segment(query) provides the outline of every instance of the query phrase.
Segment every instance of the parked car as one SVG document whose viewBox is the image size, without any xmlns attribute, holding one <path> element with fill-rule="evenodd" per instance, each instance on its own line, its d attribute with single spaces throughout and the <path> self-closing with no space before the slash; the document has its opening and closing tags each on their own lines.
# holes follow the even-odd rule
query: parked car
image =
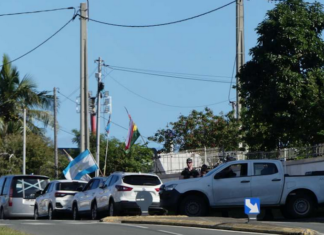
<svg viewBox="0 0 324 235">
<path fill-rule="evenodd" d="M 87 183 L 86 181 L 68 180 L 56 180 L 49 183 L 44 190 L 37 192 L 39 195 L 36 200 L 34 207 L 34 219 L 36 220 L 40 217 L 46 217 L 50 220 L 54 219 L 58 214 L 63 213 L 72 213 L 72 201 L 74 196 L 79 188 L 83 188 Z"/>
<path fill-rule="evenodd" d="M 47 176 L 33 175 L 8 175 L 0 177 L 0 219 L 19 217 L 26 217 L 26 218 L 34 216 L 34 207 L 36 195 L 36 192 L 45 188 L 49 181 L 49 179 Z"/>
<path fill-rule="evenodd" d="M 278 160 L 244 160 L 230 162 L 220 165 L 206 174 L 204 177 L 177 181 L 170 181 L 164 184 L 160 189 L 160 194 L 161 206 L 169 210 L 190 216 L 205 216 L 208 212 L 209 208 L 220 208 L 238 206 L 240 207 L 244 205 L 245 198 L 255 197 L 260 199 L 261 207 L 281 207 L 284 216 L 290 218 L 303 218 L 311 216 L 317 205 L 324 203 L 324 177 L 315 175 L 297 176 L 291 176 L 285 175 L 282 163 Z"/>
<path fill-rule="evenodd" d="M 83 216 L 91 216 L 91 219 L 97 219 L 98 214 L 98 210 L 97 207 L 101 208 L 105 208 L 101 205 L 103 203 L 101 198 L 104 192 L 103 187 L 104 189 L 104 183 L 106 182 L 107 178 L 108 177 L 97 177 L 93 178 L 87 183 L 83 189 L 78 189 L 81 191 L 74 195 L 72 206 L 72 216 L 74 220 L 76 220 Z"/>
<path fill-rule="evenodd" d="M 153 174 L 136 173 L 114 172 L 108 179 L 105 184 L 106 185 L 104 189 L 103 200 L 107 206 L 108 214 L 109 216 L 124 215 L 140 215 L 143 213 L 158 214 L 162 214 L 165 212 L 163 208 L 160 207 L 159 198 L 159 189 L 162 184 L 160 179 L 157 175 Z"/>
</svg>

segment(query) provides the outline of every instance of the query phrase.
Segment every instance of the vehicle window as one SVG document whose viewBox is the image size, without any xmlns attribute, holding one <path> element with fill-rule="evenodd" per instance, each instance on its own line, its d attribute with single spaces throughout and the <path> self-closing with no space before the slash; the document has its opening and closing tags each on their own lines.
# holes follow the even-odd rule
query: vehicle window
<svg viewBox="0 0 324 235">
<path fill-rule="evenodd" d="M 83 187 L 88 183 L 78 182 L 65 182 L 63 183 L 57 183 L 56 186 L 56 190 L 65 191 L 77 191 L 78 188 Z"/>
<path fill-rule="evenodd" d="M 5 181 L 2 193 L 2 195 L 8 195 L 10 187 L 10 182 L 11 182 L 10 178 L 6 178 Z"/>
<path fill-rule="evenodd" d="M 90 189 L 95 189 L 99 187 L 100 182 L 101 181 L 97 179 L 96 181 L 95 179 L 93 184 L 92 184 Z"/>
<path fill-rule="evenodd" d="M 108 186 L 112 186 L 118 179 L 118 176 L 114 175 L 113 175 L 110 181 Z"/>
<path fill-rule="evenodd" d="M 123 182 L 127 184 L 134 185 L 142 185 L 155 186 L 161 184 L 161 182 L 158 177 L 154 176 L 140 175 L 128 175 L 123 177 Z"/>
<path fill-rule="evenodd" d="M 26 177 L 22 176 L 24 177 L 15 177 L 13 180 L 12 186 L 13 192 L 13 197 L 20 198 L 31 199 L 35 199 L 35 193 L 40 190 L 44 190 L 48 183 L 48 179 L 46 178 L 30 177 Z"/>
<path fill-rule="evenodd" d="M 227 178 L 240 177 L 247 176 L 247 174 L 248 164 L 244 163 L 245 164 L 235 164 L 231 165 L 224 169 L 219 173 L 220 178 Z"/>
<path fill-rule="evenodd" d="M 90 180 L 86 186 L 84 187 L 83 191 L 87 191 L 87 190 L 91 189 L 91 187 L 94 182 L 94 180 Z"/>
<path fill-rule="evenodd" d="M 47 185 L 43 191 L 44 191 L 44 195 L 46 193 L 49 193 L 52 185 L 52 183 L 51 183 Z"/>
<path fill-rule="evenodd" d="M 112 178 L 112 176 L 109 176 L 105 182 L 105 185 L 109 186 L 109 184 Z"/>
<path fill-rule="evenodd" d="M 277 166 L 273 163 L 254 163 L 254 175 L 257 176 L 266 175 L 270 175 L 278 173 L 278 171 Z"/>
<path fill-rule="evenodd" d="M 4 185 L 4 183 L 5 177 L 1 177 L 0 180 L 0 196 L 2 193 L 2 189 Z"/>
</svg>

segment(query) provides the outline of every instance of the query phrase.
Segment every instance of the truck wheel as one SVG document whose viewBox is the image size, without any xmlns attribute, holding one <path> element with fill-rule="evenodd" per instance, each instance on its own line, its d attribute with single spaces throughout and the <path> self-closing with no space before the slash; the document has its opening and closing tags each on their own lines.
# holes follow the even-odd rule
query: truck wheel
<svg viewBox="0 0 324 235">
<path fill-rule="evenodd" d="M 297 195 L 290 197 L 287 202 L 285 210 L 288 216 L 292 218 L 305 218 L 309 217 L 313 214 L 315 203 L 313 198 L 307 194 L 297 194 Z"/>
<path fill-rule="evenodd" d="M 188 216 L 205 216 L 207 213 L 207 207 L 206 203 L 203 198 L 196 196 L 192 195 L 188 195 L 190 196 L 185 197 L 183 201 L 181 202 L 180 207 L 180 213 Z"/>
<path fill-rule="evenodd" d="M 96 203 L 93 203 L 92 207 L 91 208 L 91 218 L 92 220 L 96 220 L 97 218 L 97 207 Z"/>
<path fill-rule="evenodd" d="M 108 208 L 108 215 L 111 216 L 118 216 L 119 214 L 119 212 L 118 212 L 115 204 L 113 200 L 111 201 L 110 202 Z"/>
<path fill-rule="evenodd" d="M 39 218 L 38 208 L 39 207 L 35 206 L 34 211 L 34 220 L 38 220 Z"/>
<path fill-rule="evenodd" d="M 78 212 L 77 205 L 73 205 L 72 212 L 73 221 L 74 220 L 79 220 L 79 216 Z"/>
</svg>

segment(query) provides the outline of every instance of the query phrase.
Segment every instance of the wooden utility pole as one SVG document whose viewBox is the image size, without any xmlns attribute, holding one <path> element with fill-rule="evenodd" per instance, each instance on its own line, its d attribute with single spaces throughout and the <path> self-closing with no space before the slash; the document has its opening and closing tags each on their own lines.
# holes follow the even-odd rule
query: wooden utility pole
<svg viewBox="0 0 324 235">
<path fill-rule="evenodd" d="M 81 68 L 80 75 L 80 153 L 87 149 L 90 149 L 89 126 L 89 111 L 88 105 L 89 107 L 88 82 L 88 74 L 87 51 L 87 19 L 86 21 L 87 15 L 87 3 L 81 3 L 81 7 L 80 14 L 81 12 L 80 23 L 81 28 L 80 35 L 80 70 Z"/>
<path fill-rule="evenodd" d="M 56 94 L 56 90 L 55 86 L 53 90 L 54 96 L 54 154 L 55 172 L 55 179 L 58 179 L 58 156 L 57 139 L 57 99 Z"/>
<path fill-rule="evenodd" d="M 245 52 L 244 43 L 244 6 L 243 1 L 245 0 L 236 0 L 236 70 L 237 74 L 239 73 L 241 68 L 245 62 L 245 58 L 244 56 Z M 237 88 L 236 107 L 236 115 L 237 119 L 240 119 L 241 106 L 240 99 L 240 93 Z M 240 83 L 238 77 L 236 83 L 237 87 L 238 87 Z"/>
</svg>

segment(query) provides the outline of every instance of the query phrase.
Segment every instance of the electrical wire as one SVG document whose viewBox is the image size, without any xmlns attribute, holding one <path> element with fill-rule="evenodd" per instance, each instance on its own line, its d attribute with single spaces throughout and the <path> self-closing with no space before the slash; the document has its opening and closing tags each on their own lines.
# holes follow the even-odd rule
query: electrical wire
<svg viewBox="0 0 324 235">
<path fill-rule="evenodd" d="M 206 82 L 223 83 L 230 83 L 229 81 L 215 80 L 210 79 L 206 79 L 200 78 L 202 79 L 188 77 L 184 77 L 176 76 L 166 75 L 154 73 L 144 72 L 128 70 L 112 68 L 113 67 L 107 66 L 114 70 L 119 71 L 127 72 L 132 73 L 142 74 L 146 75 L 150 75 L 162 77 L 174 78 L 186 80 L 190 80 L 197 81 Z"/>
<path fill-rule="evenodd" d="M 232 87 L 232 83 L 234 76 L 235 67 L 236 63 L 236 55 L 235 58 L 232 72 L 231 81 L 229 89 L 228 101 L 231 102 L 230 97 Z"/>
<path fill-rule="evenodd" d="M 57 128 L 60 130 L 68 134 L 75 136 L 74 134 L 65 130 L 61 128 Z"/>
<path fill-rule="evenodd" d="M 135 71 L 133 70 L 138 71 L 150 72 L 157 73 L 167 74 L 176 75 L 182 75 L 191 77 L 195 77 L 197 76 L 202 77 L 206 77 L 223 78 L 231 78 L 233 77 L 225 76 L 217 76 L 213 75 L 195 74 L 186 73 L 170 72 L 166 71 L 152 70 L 141 69 L 137 68 L 133 68 L 118 66 L 109 65 L 109 67 L 113 68 L 114 69 L 121 69 Z"/>
<path fill-rule="evenodd" d="M 0 17 L 7 16 L 21 15 L 26 14 L 42 13 L 47 12 L 57 11 L 64 10 L 69 10 L 74 9 L 75 11 L 75 8 L 73 7 L 69 7 L 65 8 L 59 8 L 55 9 L 43 10 L 36 11 L 26 12 L 10 13 L 6 14 L 0 14 Z"/>
<path fill-rule="evenodd" d="M 67 99 L 76 104 L 79 104 L 77 102 L 71 99 L 67 96 L 63 94 L 59 91 L 57 92 Z"/>
<path fill-rule="evenodd" d="M 193 108 L 204 107 L 211 106 L 219 104 L 226 102 L 227 102 L 227 100 L 211 104 L 206 105 L 190 106 L 184 106 L 172 105 L 166 104 L 152 100 L 136 93 L 131 90 L 125 86 L 120 83 L 110 75 L 108 76 L 112 78 L 112 80 L 133 94 L 141 98 L 151 102 L 154 103 L 165 106 L 179 108 Z"/>
<path fill-rule="evenodd" d="M 4 64 L 0 65 L 0 67 L 2 67 L 13 62 L 18 60 L 29 54 L 34 51 L 40 47 L 52 38 L 62 30 L 71 22 L 74 20 L 77 15 L 78 14 L 74 14 L 72 18 L 58 30 L 48 38 L 40 44 L 34 48 L 22 55 L 15 59 L 8 62 Z"/>
<path fill-rule="evenodd" d="M 70 97 L 80 89 L 80 86 L 77 86 L 79 87 L 75 90 L 69 95 L 66 97 Z M 96 70 L 96 67 L 91 74 L 90 73 L 89 78 L 93 75 Z M 61 104 L 67 100 L 67 98 L 64 99 L 64 100 L 60 102 Z"/>
<path fill-rule="evenodd" d="M 236 2 L 237 1 L 233 1 L 229 3 L 217 8 L 201 14 L 191 17 L 180 20 L 175 21 L 166 23 L 155 24 L 147 25 L 126 25 L 110 23 L 97 20 L 86 17 L 79 15 L 80 17 L 94 22 L 111 26 L 121 27 L 134 28 L 143 28 L 154 27 L 163 26 L 180 23 L 186 21 L 201 17 L 202 16 L 206 15 L 221 9 L 226 7 Z"/>
</svg>

